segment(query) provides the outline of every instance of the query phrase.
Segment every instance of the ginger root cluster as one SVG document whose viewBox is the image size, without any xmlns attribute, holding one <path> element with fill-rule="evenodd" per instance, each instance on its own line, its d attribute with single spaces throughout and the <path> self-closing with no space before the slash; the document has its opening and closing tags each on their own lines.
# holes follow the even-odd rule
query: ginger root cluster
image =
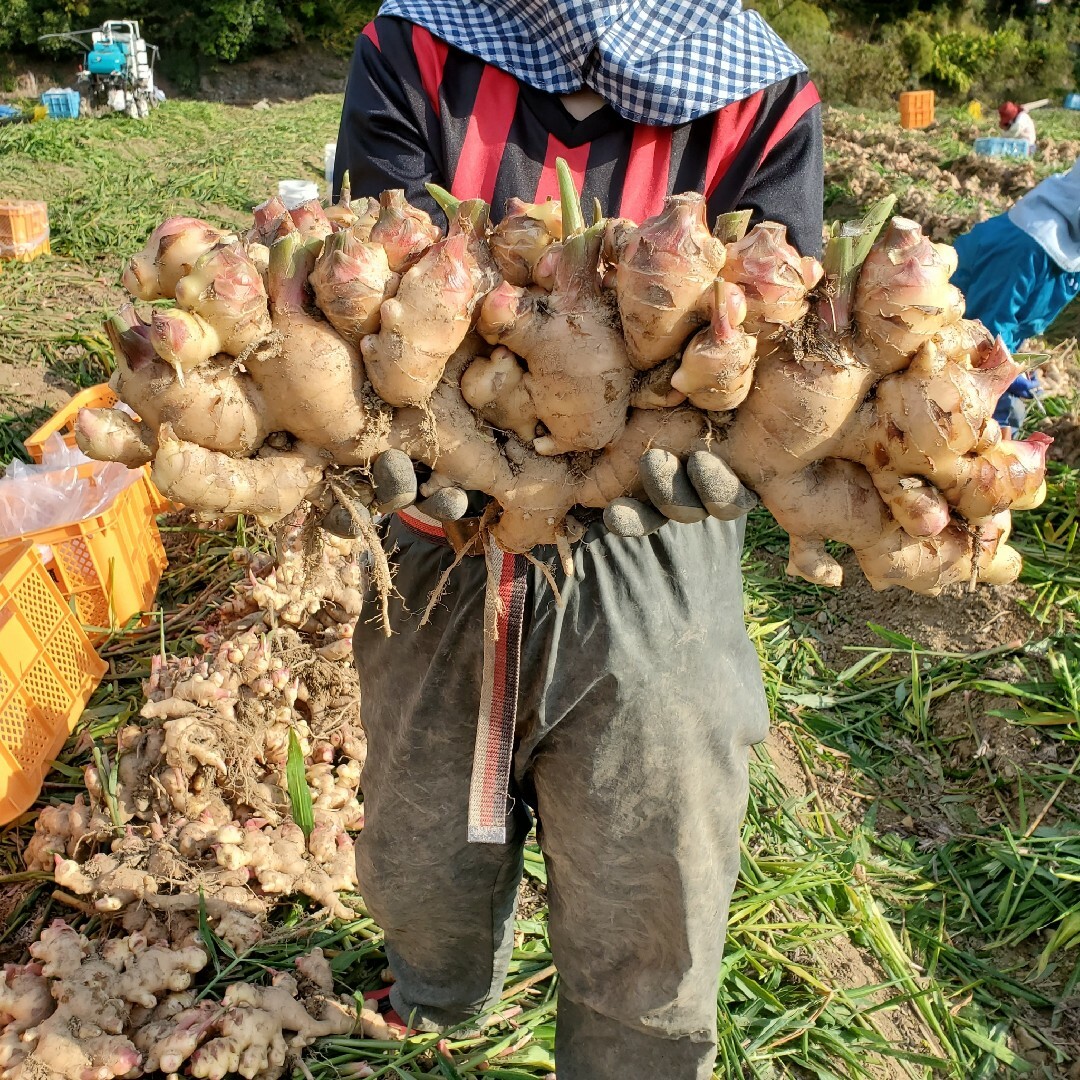
<svg viewBox="0 0 1080 1080">
<path fill-rule="evenodd" d="M 791 535 L 790 572 L 820 584 L 839 585 L 841 569 L 824 547 L 828 539 L 850 545 L 872 586 L 934 594 L 953 582 L 1008 582 L 1019 574 L 1019 556 L 1007 544 L 1012 510 L 1036 507 L 1042 498 L 1046 438 L 1006 439 L 992 417 L 996 401 L 1020 368 L 980 325 L 963 319 L 963 298 L 948 282 L 956 263 L 953 249 L 929 242 L 915 222 L 882 214 L 834 230 L 821 263 L 792 249 L 782 225 L 764 221 L 744 234 L 745 217 L 726 214 L 710 232 L 699 194 L 671 195 L 660 214 L 642 223 L 601 219 L 586 228 L 571 184 L 563 183 L 561 205 L 512 202 L 495 226 L 480 201 L 460 202 L 434 189 L 451 223 L 445 234 L 397 191 L 324 209 L 317 201 L 288 212 L 276 198 L 258 208 L 245 238 L 184 217 L 166 220 L 130 264 L 124 280 L 136 301 L 173 300 L 147 314 L 128 304 L 109 325 L 119 365 L 115 389 L 140 418 L 88 409 L 78 419 L 79 444 L 92 456 L 136 465 L 152 460 L 155 482 L 169 498 L 207 514 L 245 513 L 278 521 L 306 501 L 325 508 L 346 478 L 393 449 L 433 470 L 425 493 L 464 488 L 491 495 L 490 534 L 506 551 L 523 552 L 576 537 L 575 507 L 604 509 L 660 488 L 683 461 L 702 473 L 710 457 L 720 457 Z M 679 520 L 705 517 L 711 501 L 704 495 Z"/>
<path fill-rule="evenodd" d="M 295 971 L 277 971 L 266 986 L 240 982 L 228 985 L 221 1000 L 198 999 L 191 985 L 210 960 L 193 921 L 179 935 L 151 916 L 123 936 L 93 941 L 57 918 L 30 947 L 31 961 L 25 965 L 6 964 L 0 982 L 0 1076 L 5 1080 L 129 1080 L 146 1075 L 222 1080 L 230 1074 L 253 1080 L 276 1080 L 294 1066 L 304 1048 L 320 1038 L 356 1032 L 373 1039 L 392 1037 L 378 1015 L 364 1008 L 359 1013 L 351 996 L 336 996 L 331 965 L 318 947 L 295 961 Z"/>
<path fill-rule="evenodd" d="M 43 807 L 25 854 L 28 869 L 52 870 L 57 886 L 93 910 L 107 915 L 138 905 L 162 912 L 196 911 L 202 894 L 208 911 L 262 916 L 277 899 L 300 894 L 340 918 L 353 914 L 341 894 L 356 889 L 352 832 L 363 823 L 357 792 L 366 746 L 359 720 L 359 690 L 350 658 L 352 628 L 360 608 L 360 544 L 331 538 L 314 568 L 305 556 L 299 533 L 284 535 L 279 559 L 241 547 L 233 556 L 248 572 L 219 613 L 217 628 L 198 636 L 202 656 L 154 657 L 140 714 L 120 728 L 103 761 L 110 776 L 92 764 L 83 771 L 87 792 L 68 804 Z M 286 772 L 292 741 L 302 754 L 313 819 L 307 836 L 294 818 Z"/>
</svg>

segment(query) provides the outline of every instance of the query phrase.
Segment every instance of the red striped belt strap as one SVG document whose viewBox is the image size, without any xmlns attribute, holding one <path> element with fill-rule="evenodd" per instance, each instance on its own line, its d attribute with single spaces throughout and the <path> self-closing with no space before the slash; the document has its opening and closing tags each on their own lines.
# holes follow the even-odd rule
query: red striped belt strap
<svg viewBox="0 0 1080 1080">
<path fill-rule="evenodd" d="M 520 671 L 520 660 L 527 582 L 527 562 L 523 556 L 506 553 L 492 541 L 485 549 L 487 576 L 485 589 L 483 673 L 470 787 L 467 834 L 468 842 L 496 844 L 506 843 L 510 776 L 513 759 Z M 450 545 L 439 522 L 411 508 L 398 512 L 399 519 L 414 533 L 429 542 Z"/>
<path fill-rule="evenodd" d="M 441 545 L 450 546 L 449 541 L 439 521 L 419 511 L 414 507 L 396 512 L 399 520 L 410 530 L 422 538 Z"/>
</svg>

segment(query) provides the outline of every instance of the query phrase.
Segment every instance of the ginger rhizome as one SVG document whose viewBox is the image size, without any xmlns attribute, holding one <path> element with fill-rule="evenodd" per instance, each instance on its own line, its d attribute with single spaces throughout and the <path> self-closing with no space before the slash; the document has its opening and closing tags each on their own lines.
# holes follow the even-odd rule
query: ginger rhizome
<svg viewBox="0 0 1080 1080">
<path fill-rule="evenodd" d="M 241 548 L 233 556 L 246 573 L 212 627 L 198 638 L 204 655 L 154 659 L 140 713 L 117 731 L 112 786 L 93 764 L 84 771 L 87 792 L 69 805 L 43 808 L 26 852 L 27 868 L 51 871 L 60 887 L 97 912 L 113 913 L 137 906 L 164 912 L 197 911 L 200 893 L 211 911 L 226 909 L 260 918 L 278 899 L 298 895 L 339 916 L 350 916 L 347 894 L 356 887 L 352 834 L 363 821 L 357 796 L 366 747 L 358 716 L 358 686 L 350 660 L 352 629 L 361 608 L 361 543 L 328 539 L 315 566 L 305 555 L 302 531 L 291 527 L 281 540 L 279 560 Z M 286 774 L 291 740 L 303 755 L 314 820 L 307 836 L 294 819 Z"/>
<path fill-rule="evenodd" d="M 146 915 L 129 921 L 126 935 L 92 940 L 62 920 L 54 920 L 30 947 L 31 961 L 24 965 L 6 964 L 0 986 L 0 1075 L 6 1080 L 129 1080 L 143 1076 L 184 1074 L 214 1080 L 237 1074 L 250 1080 L 276 1080 L 296 1065 L 303 1051 L 320 1037 L 349 1035 L 382 1039 L 394 1036 L 377 1014 L 357 1008 L 351 995 L 336 995 L 330 963 L 319 947 L 296 959 L 295 970 L 276 972 L 267 986 L 238 981 L 227 986 L 221 999 L 198 998 L 192 985 L 211 960 L 194 920 L 167 929 L 164 922 Z M 226 921 L 211 920 L 230 947 L 242 950 L 251 943 L 235 936 Z"/>
<path fill-rule="evenodd" d="M 254 226 L 244 240 L 188 218 L 172 219 L 157 229 L 124 278 L 137 300 L 175 299 L 176 309 L 145 314 L 128 305 L 107 327 L 117 355 L 116 390 L 142 423 L 93 413 L 79 420 L 79 442 L 93 455 L 135 466 L 151 459 L 162 493 L 199 511 L 280 520 L 308 501 L 325 511 L 344 486 L 358 494 L 350 513 L 362 519 L 375 499 L 363 474 L 391 448 L 434 470 L 441 503 L 458 505 L 457 492 L 480 491 L 494 500 L 483 527 L 507 551 L 568 544 L 577 533 L 574 506 L 629 512 L 623 499 L 647 494 L 682 521 L 724 511 L 720 499 L 680 496 L 681 461 L 699 471 L 722 459 L 791 535 L 790 571 L 823 584 L 840 584 L 839 566 L 824 549 L 827 539 L 852 545 L 871 583 L 933 593 L 955 581 L 1007 581 L 1018 572 L 1019 559 L 1007 545 L 1010 510 L 1036 506 L 1043 495 L 1043 442 L 1002 440 L 992 417 L 994 404 L 1017 367 L 977 324 L 964 320 L 962 296 L 949 283 L 956 256 L 902 217 L 886 221 L 891 204 L 833 230 L 822 263 L 793 249 L 781 224 L 725 214 L 710 231 L 700 195 L 675 195 L 647 222 L 584 220 L 568 171 L 560 164 L 560 201 L 535 206 L 514 199 L 494 227 L 485 206 L 430 189 L 451 223 L 445 234 L 397 190 L 326 213 L 315 204 L 288 211 L 275 199 L 256 209 Z"/>
<path fill-rule="evenodd" d="M 315 1039 L 355 1032 L 371 1039 L 396 1037 L 379 1016 L 336 994 L 328 959 L 317 949 L 296 960 L 296 969 L 269 973 L 267 985 L 240 983 L 217 989 L 221 1000 L 195 1000 L 199 974 L 209 963 L 200 919 L 232 950 L 244 953 L 270 932 L 268 916 L 279 901 L 298 896 L 326 914 L 353 919 L 350 898 L 356 887 L 352 834 L 363 825 L 358 783 L 367 748 L 358 715 L 359 687 L 351 661 L 352 631 L 361 606 L 364 544 L 329 537 L 316 558 L 300 523 L 279 531 L 276 554 L 236 547 L 231 558 L 243 575 L 197 641 L 202 655 L 153 658 L 140 712 L 122 725 L 99 761 L 83 770 L 86 791 L 69 804 L 43 807 L 25 853 L 27 869 L 51 872 L 63 902 L 100 921 L 93 941 L 58 921 L 31 947 L 29 965 L 7 965 L 0 989 L 0 1076 L 7 1080 L 98 1080 L 156 1074 L 222 1078 L 230 1074 L 277 1080 Z M 312 814 L 301 828 L 289 791 L 290 746 L 299 751 Z"/>
</svg>

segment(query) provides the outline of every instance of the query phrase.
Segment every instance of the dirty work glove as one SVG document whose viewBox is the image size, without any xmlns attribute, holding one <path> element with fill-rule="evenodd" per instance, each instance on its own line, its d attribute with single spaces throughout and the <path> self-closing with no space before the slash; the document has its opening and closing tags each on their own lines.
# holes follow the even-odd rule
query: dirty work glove
<svg viewBox="0 0 1080 1080">
<path fill-rule="evenodd" d="M 374 506 L 379 514 L 388 515 L 412 505 L 416 501 L 418 489 L 414 463 L 402 450 L 387 450 L 374 460 L 371 469 Z"/>
<path fill-rule="evenodd" d="M 400 450 L 388 450 L 378 457 L 372 467 L 372 478 L 374 505 L 379 514 L 388 515 L 415 504 L 419 493 L 413 460 Z M 429 497 L 416 505 L 417 510 L 439 521 L 455 522 L 466 515 L 469 504 L 468 494 L 462 489 L 453 485 L 436 489 Z"/>
<path fill-rule="evenodd" d="M 416 509 L 430 517 L 443 522 L 456 522 L 466 515 L 469 505 L 469 498 L 467 493 L 463 488 L 448 486 L 436 490 L 428 497 L 416 505 Z"/>
<path fill-rule="evenodd" d="M 722 520 L 734 520 L 743 516 L 758 503 L 756 495 L 744 487 L 724 461 L 708 451 L 694 451 L 684 465 L 675 454 L 665 450 L 651 449 L 642 454 L 639 464 L 640 477 L 649 503 L 629 498 L 618 498 L 605 509 L 604 520 L 609 531 L 625 538 L 649 535 L 670 520 L 683 523 L 699 522 L 710 516 Z"/>
<path fill-rule="evenodd" d="M 355 510 L 364 520 L 359 524 L 371 524 L 371 514 L 366 507 L 380 515 L 387 516 L 415 504 L 418 496 L 418 486 L 414 462 L 401 450 L 387 450 L 376 459 L 371 465 L 371 485 L 358 492 Z M 445 487 L 438 490 L 417 505 L 418 510 L 439 521 L 457 521 L 468 511 L 468 494 L 458 487 Z M 354 539 L 360 535 L 360 528 L 348 509 L 335 501 L 318 522 L 324 530 L 346 539 Z"/>
<path fill-rule="evenodd" d="M 371 509 L 380 514 L 390 514 L 413 504 L 417 497 L 417 482 L 413 462 L 400 450 L 388 450 L 375 459 L 371 467 L 371 484 L 357 487 L 351 510 L 335 500 L 319 521 L 321 529 L 346 539 L 356 539 L 360 534 L 361 526 L 371 524 Z"/>
<path fill-rule="evenodd" d="M 368 509 L 357 502 L 352 513 L 336 500 L 318 521 L 319 527 L 325 531 L 343 539 L 350 540 L 361 538 L 361 524 L 371 525 L 371 517 Z"/>
</svg>

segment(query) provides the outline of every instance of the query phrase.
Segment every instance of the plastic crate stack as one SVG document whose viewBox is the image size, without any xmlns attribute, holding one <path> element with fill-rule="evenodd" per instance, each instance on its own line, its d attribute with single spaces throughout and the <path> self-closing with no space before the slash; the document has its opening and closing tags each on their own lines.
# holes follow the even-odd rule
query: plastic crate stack
<svg viewBox="0 0 1080 1080">
<path fill-rule="evenodd" d="M 35 800 L 45 776 L 106 669 L 42 561 L 35 544 L 25 541 L 0 549 L 0 823 L 8 823 L 27 810 Z"/>
<path fill-rule="evenodd" d="M 47 772 L 107 668 L 93 648 L 113 631 L 152 609 L 161 575 L 167 562 L 155 516 L 166 504 L 145 474 L 122 491 L 103 512 L 82 520 L 0 541 L 0 824 L 5 824 L 27 810 L 35 800 Z M 50 435 L 59 431 L 70 445 L 74 443 L 74 419 L 80 407 L 110 405 L 116 398 L 106 385 L 83 392 L 25 441 L 30 454 L 40 461 L 43 444 Z M 93 484 L 97 464 L 79 466 L 80 475 Z"/>
</svg>

